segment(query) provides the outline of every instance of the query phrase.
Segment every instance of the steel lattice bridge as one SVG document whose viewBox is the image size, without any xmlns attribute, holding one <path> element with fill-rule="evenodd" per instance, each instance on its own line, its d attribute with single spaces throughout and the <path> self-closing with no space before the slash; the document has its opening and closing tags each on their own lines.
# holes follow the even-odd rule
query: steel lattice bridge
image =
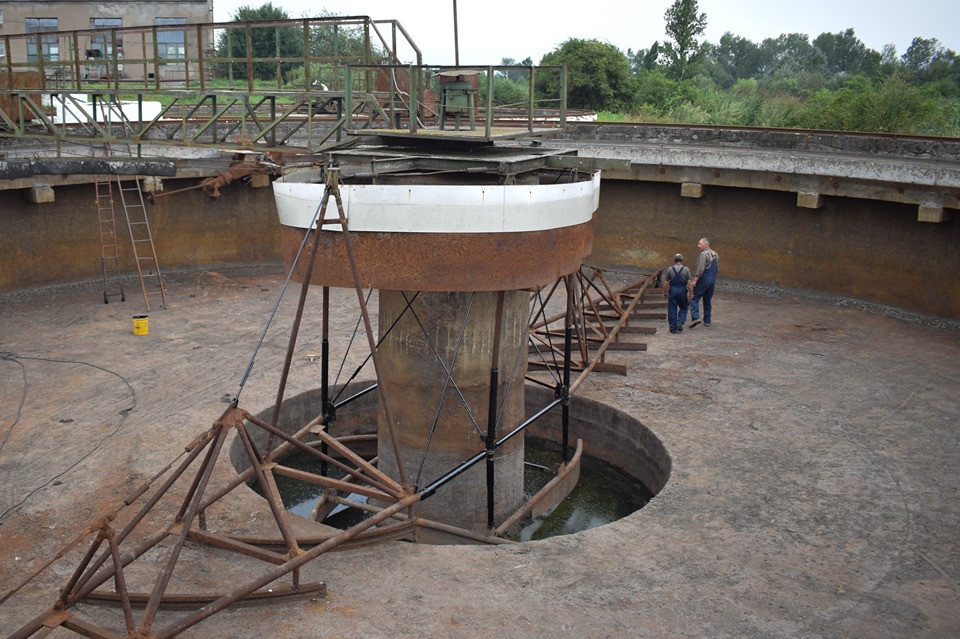
<svg viewBox="0 0 960 639">
<path fill-rule="evenodd" d="M 561 129 L 567 117 L 565 68 L 524 66 L 430 66 L 423 63 L 421 52 L 398 21 L 355 16 L 258 22 L 210 23 L 53 32 L 3 36 L 7 57 L 0 62 L 0 137 L 66 143 L 128 145 L 135 154 L 143 144 L 302 153 L 313 153 L 348 142 L 343 134 L 443 135 L 475 142 Z M 503 77 L 512 78 L 510 96 L 494 81 Z M 526 89 L 526 95 L 518 100 L 516 86 Z"/>
</svg>

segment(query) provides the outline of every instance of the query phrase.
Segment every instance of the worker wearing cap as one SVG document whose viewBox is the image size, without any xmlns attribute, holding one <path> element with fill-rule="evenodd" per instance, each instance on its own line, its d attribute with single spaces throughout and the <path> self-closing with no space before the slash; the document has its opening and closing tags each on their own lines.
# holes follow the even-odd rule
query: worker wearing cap
<svg viewBox="0 0 960 639">
<path fill-rule="evenodd" d="M 710 326 L 712 317 L 712 301 L 718 269 L 719 259 L 717 252 L 711 249 L 709 239 L 703 238 L 698 241 L 698 248 L 701 252 L 698 261 L 696 273 L 692 281 L 693 291 L 692 306 L 690 310 L 691 316 L 691 328 L 698 326 L 701 322 L 699 310 L 700 299 L 703 299 L 703 326 Z"/>
<path fill-rule="evenodd" d="M 681 332 L 687 316 L 688 302 L 693 294 L 693 288 L 691 272 L 683 263 L 683 254 L 675 254 L 674 259 L 674 264 L 665 271 L 664 278 L 664 295 L 668 302 L 668 317 L 670 332 L 674 334 Z"/>
</svg>

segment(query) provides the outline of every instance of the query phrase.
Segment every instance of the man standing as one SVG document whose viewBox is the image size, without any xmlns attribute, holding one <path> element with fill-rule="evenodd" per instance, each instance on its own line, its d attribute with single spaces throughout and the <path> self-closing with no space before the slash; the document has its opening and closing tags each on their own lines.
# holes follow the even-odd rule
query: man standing
<svg viewBox="0 0 960 639">
<path fill-rule="evenodd" d="M 712 300 L 718 268 L 719 258 L 718 254 L 710 248 L 710 241 L 706 238 L 701 238 L 698 243 L 698 248 L 701 252 L 698 259 L 696 272 L 693 278 L 693 292 L 691 312 L 691 328 L 695 327 L 701 323 L 699 308 L 700 299 L 703 299 L 703 324 L 708 327 L 711 323 Z"/>
<path fill-rule="evenodd" d="M 689 298 L 693 293 L 693 288 L 690 270 L 683 263 L 683 254 L 675 254 L 674 263 L 664 274 L 664 295 L 668 302 L 668 319 L 671 334 L 681 332 L 686 319 Z"/>
</svg>

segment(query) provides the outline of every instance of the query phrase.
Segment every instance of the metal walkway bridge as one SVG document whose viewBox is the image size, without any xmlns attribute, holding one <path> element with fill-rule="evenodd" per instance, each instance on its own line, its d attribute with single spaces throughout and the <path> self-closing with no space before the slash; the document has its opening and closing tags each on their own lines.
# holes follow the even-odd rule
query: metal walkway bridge
<svg viewBox="0 0 960 639">
<path fill-rule="evenodd" d="M 364 16 L 256 22 L 208 23 L 23 34 L 2 37 L 7 54 L 0 64 L 0 138 L 56 142 L 58 155 L 64 143 L 128 145 L 137 156 L 143 144 L 304 153 L 314 153 L 345 142 L 344 133 L 441 137 L 488 143 L 497 138 L 536 134 L 562 127 L 567 118 L 565 67 L 503 66 L 424 66 L 420 50 L 397 20 L 375 20 Z"/>
</svg>

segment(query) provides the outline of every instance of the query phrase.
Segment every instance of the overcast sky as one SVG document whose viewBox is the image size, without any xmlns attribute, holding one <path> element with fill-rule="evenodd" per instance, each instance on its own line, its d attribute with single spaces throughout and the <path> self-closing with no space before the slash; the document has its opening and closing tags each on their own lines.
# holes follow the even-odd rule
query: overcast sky
<svg viewBox="0 0 960 639">
<path fill-rule="evenodd" d="M 529 56 L 535 62 L 569 38 L 594 39 L 608 42 L 621 50 L 647 48 L 655 41 L 664 41 L 664 13 L 673 0 L 583 0 L 563 2 L 531 2 L 527 0 L 457 0 L 457 16 L 460 63 L 470 65 L 496 65 L 505 57 L 521 60 Z M 867 46 L 878 51 L 891 42 L 902 56 L 914 37 L 935 38 L 946 48 L 960 50 L 960 3 L 955 0 L 812 0 L 779 2 L 767 0 L 699 0 L 700 11 L 707 14 L 706 40 L 715 43 L 727 31 L 759 44 L 763 39 L 787 33 L 805 33 L 811 40 L 823 32 L 836 33 L 851 28 Z M 323 8 L 334 14 L 398 20 L 422 52 L 424 64 L 454 65 L 453 0 L 438 0 L 403 3 L 383 0 L 273 0 L 273 4 L 282 8 L 293 18 L 318 16 Z M 213 0 L 215 21 L 229 21 L 240 6 L 259 7 L 268 0 Z"/>
</svg>

